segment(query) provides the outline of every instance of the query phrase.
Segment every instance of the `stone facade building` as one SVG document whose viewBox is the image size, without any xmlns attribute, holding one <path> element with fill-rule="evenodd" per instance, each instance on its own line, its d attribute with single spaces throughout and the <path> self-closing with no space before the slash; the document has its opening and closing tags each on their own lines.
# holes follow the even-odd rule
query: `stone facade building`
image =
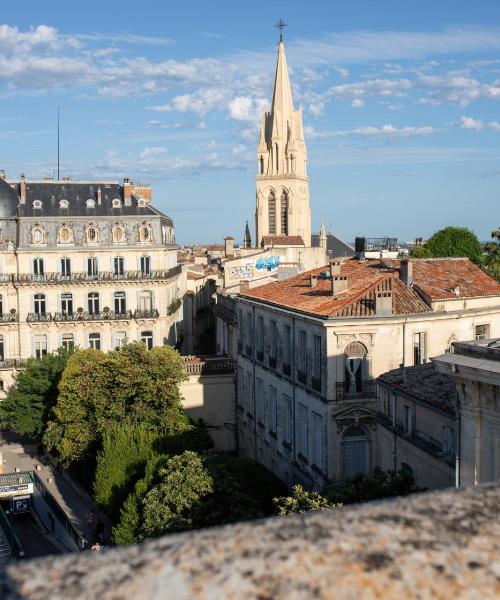
<svg viewBox="0 0 500 600">
<path fill-rule="evenodd" d="M 328 480 L 342 480 L 358 472 L 367 472 L 379 463 L 376 451 L 378 400 L 375 377 L 398 367 L 423 364 L 431 357 L 447 352 L 454 340 L 474 337 L 487 330 L 492 336 L 500 334 L 500 285 L 466 259 L 380 260 L 347 259 L 282 281 L 239 292 L 236 304 L 238 328 L 238 413 L 240 452 L 262 463 L 287 483 L 301 482 L 307 486 L 319 488 Z"/>
<path fill-rule="evenodd" d="M 107 351 L 129 340 L 143 340 L 148 346 L 180 343 L 182 308 L 176 300 L 184 295 L 186 283 L 185 273 L 177 263 L 177 248 L 172 220 L 152 206 L 150 187 L 134 185 L 126 178 L 121 186 L 117 181 L 89 181 L 55 180 L 29 181 L 23 176 L 19 180 L 7 182 L 3 175 L 0 179 L 0 377 L 4 390 L 9 387 L 16 369 L 30 356 L 40 356 L 61 346 L 93 347 Z"/>
</svg>

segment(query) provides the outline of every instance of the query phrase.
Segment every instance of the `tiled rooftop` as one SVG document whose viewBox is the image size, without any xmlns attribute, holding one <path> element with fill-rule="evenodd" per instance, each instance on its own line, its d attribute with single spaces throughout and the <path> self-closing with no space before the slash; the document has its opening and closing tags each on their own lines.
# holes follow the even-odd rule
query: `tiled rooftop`
<svg viewBox="0 0 500 600">
<path fill-rule="evenodd" d="M 304 242 L 301 236 L 276 235 L 278 236 L 262 236 L 262 246 L 305 246 Z"/>
<path fill-rule="evenodd" d="M 456 389 L 452 377 L 436 371 L 435 366 L 431 363 L 424 364 L 392 370 L 380 376 L 378 381 L 418 400 L 428 405 L 449 413 L 455 414 L 455 405 Z"/>
<path fill-rule="evenodd" d="M 327 266 L 312 270 L 280 282 L 272 283 L 247 291 L 241 292 L 241 296 L 254 299 L 323 317 L 362 317 L 375 315 L 375 292 L 392 289 L 393 299 L 393 314 L 397 315 L 430 312 L 432 308 L 423 300 L 422 295 L 430 300 L 457 298 L 456 287 L 460 292 L 460 297 L 500 296 L 500 285 L 467 259 L 426 259 L 413 261 L 413 285 L 409 286 L 401 281 L 399 272 L 400 260 L 359 260 L 352 258 L 342 262 L 341 275 L 348 277 L 348 289 L 334 297 L 331 293 L 331 283 L 329 279 L 318 277 L 317 287 L 311 287 L 311 275 L 319 276 L 323 272 L 329 272 Z"/>
</svg>

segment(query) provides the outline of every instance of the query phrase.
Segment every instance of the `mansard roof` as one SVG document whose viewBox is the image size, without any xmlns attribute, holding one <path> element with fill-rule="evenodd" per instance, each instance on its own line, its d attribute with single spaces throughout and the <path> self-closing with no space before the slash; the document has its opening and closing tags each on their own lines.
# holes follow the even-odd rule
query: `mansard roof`
<svg viewBox="0 0 500 600">
<path fill-rule="evenodd" d="M 430 259 L 413 261 L 413 285 L 407 285 L 400 278 L 400 261 L 360 260 L 350 258 L 341 263 L 341 275 L 347 277 L 348 285 L 345 291 L 333 296 L 329 277 L 328 266 L 306 272 L 280 282 L 276 282 L 240 292 L 240 296 L 256 300 L 325 318 L 375 317 L 375 296 L 377 292 L 392 291 L 393 301 L 393 314 L 397 315 L 427 313 L 432 311 L 431 300 L 457 297 L 453 290 L 460 286 L 460 297 L 500 296 L 500 285 L 467 259 Z M 318 277 L 317 286 L 311 287 L 311 276 Z"/>
<path fill-rule="evenodd" d="M 20 201 L 14 189 L 0 176 L 0 219 L 16 218 L 18 202 Z"/>
<path fill-rule="evenodd" d="M 116 182 L 96 181 L 82 181 L 51 180 L 47 181 L 26 181 L 26 199 L 24 204 L 20 204 L 18 208 L 19 217 L 88 217 L 88 218 L 109 216 L 118 218 L 130 216 L 149 217 L 157 215 L 165 218 L 171 223 L 171 219 L 149 204 L 139 207 L 139 197 L 132 195 L 131 206 L 125 206 L 123 186 Z M 113 199 L 120 199 L 120 207 L 113 207 Z M 41 200 L 41 208 L 35 208 L 33 204 L 35 200 Z M 67 200 L 68 208 L 61 208 L 60 200 Z M 94 207 L 88 207 L 86 202 L 90 199 L 94 200 Z M 101 193 L 101 202 L 98 201 L 98 189 Z"/>
</svg>

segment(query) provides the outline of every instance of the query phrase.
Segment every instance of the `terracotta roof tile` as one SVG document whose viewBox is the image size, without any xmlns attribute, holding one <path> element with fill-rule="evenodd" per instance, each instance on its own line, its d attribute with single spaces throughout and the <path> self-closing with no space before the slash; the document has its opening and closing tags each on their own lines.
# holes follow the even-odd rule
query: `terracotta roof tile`
<svg viewBox="0 0 500 600">
<path fill-rule="evenodd" d="M 298 245 L 305 246 L 304 242 L 301 236 L 296 236 L 279 235 L 275 236 L 262 236 L 262 245 L 267 246 L 294 246 Z"/>
<path fill-rule="evenodd" d="M 392 289 L 394 314 L 410 314 L 430 312 L 431 308 L 422 298 L 418 291 L 420 289 L 431 299 L 456 297 L 452 290 L 458 285 L 463 295 L 474 296 L 500 295 L 500 284 L 497 283 L 467 259 L 461 260 L 447 259 L 414 261 L 413 276 L 414 286 L 408 286 L 401 281 L 399 273 L 399 261 L 362 260 L 348 259 L 342 262 L 341 274 L 348 277 L 348 289 L 334 297 L 331 293 L 331 284 L 329 279 L 320 277 L 322 272 L 330 273 L 328 266 L 306 272 L 281 282 L 272 283 L 240 292 L 241 296 L 255 299 L 322 317 L 362 317 L 375 315 L 375 295 L 377 291 L 385 291 Z M 312 288 L 310 282 L 311 275 L 319 276 L 317 286 Z"/>
</svg>

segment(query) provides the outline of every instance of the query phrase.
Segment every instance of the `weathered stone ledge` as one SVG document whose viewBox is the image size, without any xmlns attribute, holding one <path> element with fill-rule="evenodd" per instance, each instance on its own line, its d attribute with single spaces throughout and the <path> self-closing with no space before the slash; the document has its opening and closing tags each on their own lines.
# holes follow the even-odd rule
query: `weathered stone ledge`
<svg viewBox="0 0 500 600">
<path fill-rule="evenodd" d="M 90 552 L 12 564 L 0 572 L 0 599 L 5 600 L 23 599 L 36 600 L 98 599 L 110 600 L 174 598 L 180 600 L 189 598 L 218 599 L 225 598 L 294 599 L 327 598 L 343 599 L 398 598 L 454 598 L 480 599 L 500 597 L 500 486 L 489 485 L 457 491 L 436 492 L 319 513 L 267 520 L 164 537 L 141 545 L 109 550 L 99 554 Z"/>
</svg>

